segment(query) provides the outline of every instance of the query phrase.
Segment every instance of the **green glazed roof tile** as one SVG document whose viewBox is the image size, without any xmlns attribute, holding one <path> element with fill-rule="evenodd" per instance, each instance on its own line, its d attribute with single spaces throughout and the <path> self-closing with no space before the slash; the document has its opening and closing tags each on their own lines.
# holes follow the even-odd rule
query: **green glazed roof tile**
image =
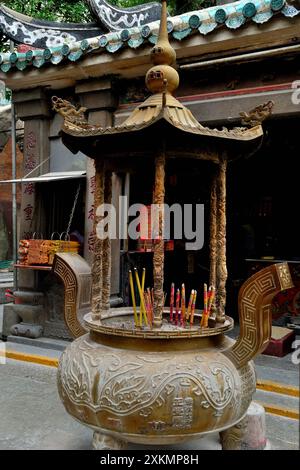
<svg viewBox="0 0 300 470">
<path fill-rule="evenodd" d="M 285 0 L 241 0 L 232 3 L 191 12 L 168 18 L 168 31 L 170 36 L 177 40 L 183 40 L 191 35 L 199 34 L 206 35 L 218 28 L 227 28 L 233 30 L 240 28 L 246 23 L 252 21 L 258 24 L 266 23 L 275 15 L 283 15 L 288 18 L 292 18 L 298 15 L 300 11 L 295 6 L 287 4 Z M 39 68 L 47 64 L 56 65 L 64 61 L 76 62 L 83 56 L 89 53 L 106 51 L 113 54 L 118 52 L 121 48 L 128 47 L 135 49 L 146 43 L 156 44 L 160 21 L 156 21 L 140 28 L 130 28 L 117 32 L 109 33 L 77 42 L 43 50 L 28 50 L 25 55 L 16 52 L 0 54 L 0 64 L 2 72 L 7 73 L 16 69 L 21 70 L 31 67 Z"/>
</svg>

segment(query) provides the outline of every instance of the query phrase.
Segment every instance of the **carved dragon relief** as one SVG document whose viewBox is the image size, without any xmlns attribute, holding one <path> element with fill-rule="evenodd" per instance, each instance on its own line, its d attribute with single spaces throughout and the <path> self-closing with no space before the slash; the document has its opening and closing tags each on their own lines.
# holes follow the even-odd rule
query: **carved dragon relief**
<svg viewBox="0 0 300 470">
<path fill-rule="evenodd" d="M 119 416 L 126 416 L 133 413 L 137 413 L 145 417 L 150 416 L 153 410 L 163 405 L 170 397 L 180 396 L 180 389 L 189 389 L 202 408 L 206 409 L 211 408 L 216 417 L 221 416 L 226 407 L 230 406 L 236 397 L 236 378 L 228 366 L 224 363 L 224 359 L 219 363 L 217 359 L 208 363 L 206 358 L 196 354 L 193 361 L 184 362 L 184 356 L 180 364 L 170 356 L 164 357 L 160 355 L 152 354 L 152 368 L 149 356 L 128 354 L 123 358 L 104 347 L 99 355 L 99 346 L 93 349 L 93 344 L 88 338 L 84 337 L 71 346 L 68 354 L 64 354 L 61 362 L 60 371 L 61 390 L 67 394 L 69 400 L 76 405 L 84 405 L 96 412 L 105 410 Z M 159 361 L 159 373 L 156 367 Z"/>
<path fill-rule="evenodd" d="M 242 125 L 246 126 L 251 128 L 261 124 L 263 121 L 270 117 L 271 114 L 274 106 L 274 102 L 273 101 L 269 101 L 267 102 L 257 106 L 248 112 L 240 112 L 239 114 L 241 118 L 241 121 Z"/>
<path fill-rule="evenodd" d="M 84 125 L 84 124 L 88 125 L 85 115 L 87 108 L 72 104 L 68 101 L 53 95 L 52 100 L 52 105 L 53 105 L 52 109 L 62 116 L 64 120 L 73 124 L 80 125 Z"/>
</svg>

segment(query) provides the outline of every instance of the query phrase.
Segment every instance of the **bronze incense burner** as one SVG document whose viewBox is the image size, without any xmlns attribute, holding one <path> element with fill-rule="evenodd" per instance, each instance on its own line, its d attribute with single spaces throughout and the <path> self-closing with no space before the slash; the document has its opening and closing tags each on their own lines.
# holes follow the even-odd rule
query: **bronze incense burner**
<svg viewBox="0 0 300 470">
<path fill-rule="evenodd" d="M 213 432 L 220 432 L 223 450 L 237 447 L 243 430 L 244 418 L 256 387 L 255 369 L 251 359 L 267 345 L 271 332 L 271 299 L 280 291 L 293 287 L 287 263 L 270 266 L 251 277 L 242 287 L 239 298 L 241 335 L 236 343 L 225 335 L 233 326 L 233 320 L 226 316 L 223 324 L 211 320 L 208 328 L 183 331 L 153 330 L 147 332 L 124 328 L 124 320 L 133 315 L 131 308 L 112 309 L 102 320 L 101 325 L 88 314 L 85 318 L 85 324 L 91 332 L 75 340 L 62 355 L 58 373 L 58 385 L 60 396 L 66 409 L 72 416 L 95 430 L 94 447 L 98 449 L 123 449 L 127 442 L 156 445 L 177 443 L 189 439 L 200 437 Z"/>
<path fill-rule="evenodd" d="M 84 112 L 61 99 L 53 99 L 54 109 L 64 116 L 63 141 L 73 152 L 80 150 L 95 160 L 95 208 L 112 201 L 112 172 L 125 171 L 139 159 L 150 159 L 155 169 L 153 203 L 161 207 L 162 213 L 158 223 L 158 238 L 154 244 L 153 263 L 153 328 L 137 326 L 133 321 L 133 308 L 110 309 L 111 243 L 109 238 L 96 237 L 92 275 L 92 312 L 84 317 L 84 326 L 89 332 L 76 339 L 66 350 L 61 358 L 58 373 L 58 386 L 61 399 L 67 411 L 81 422 L 94 429 L 94 447 L 98 449 L 121 449 L 129 442 L 158 445 L 174 443 L 220 431 L 223 449 L 237 448 L 245 422 L 244 418 L 256 387 L 255 372 L 251 359 L 264 349 L 271 337 L 271 300 L 279 291 L 292 287 L 288 266 L 284 264 L 273 265 L 257 273 L 244 284 L 239 295 L 240 337 L 236 343 L 225 335 L 233 326 L 233 320 L 225 314 L 227 269 L 226 264 L 226 171 L 228 161 L 251 152 L 258 146 L 263 134 L 259 121 L 252 127 L 217 130 L 202 126 L 187 108 L 172 95 L 179 82 L 179 77 L 173 65 L 176 55 L 168 40 L 166 2 L 163 0 L 161 21 L 158 40 L 151 53 L 152 67 L 146 75 L 146 84 L 152 95 L 134 110 L 121 126 L 103 128 L 85 121 Z M 209 161 L 213 172 L 210 206 L 210 285 L 216 286 L 215 308 L 206 326 L 200 324 L 201 311 L 196 311 L 194 324 L 185 327 L 170 325 L 166 319 L 170 310 L 164 307 L 164 265 L 163 210 L 165 198 L 165 181 L 166 161 L 171 158 L 182 158 L 188 166 L 189 159 Z M 101 218 L 95 210 L 95 232 Z"/>
</svg>

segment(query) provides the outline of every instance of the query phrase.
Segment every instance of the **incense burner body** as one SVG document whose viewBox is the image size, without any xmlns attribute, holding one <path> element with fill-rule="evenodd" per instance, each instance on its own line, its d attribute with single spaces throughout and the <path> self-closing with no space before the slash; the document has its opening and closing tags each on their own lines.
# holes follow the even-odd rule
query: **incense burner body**
<svg viewBox="0 0 300 470">
<path fill-rule="evenodd" d="M 196 338 L 160 339 L 133 339 L 118 337 L 108 337 L 95 331 L 74 341 L 64 353 L 60 362 L 59 375 L 59 390 L 61 398 L 68 412 L 83 423 L 105 434 L 109 434 L 121 440 L 144 444 L 170 444 L 215 431 L 221 431 L 236 424 L 243 418 L 251 401 L 255 386 L 255 374 L 252 362 L 246 364 L 239 370 L 224 353 L 232 345 L 232 341 L 221 334 L 210 337 Z"/>
<path fill-rule="evenodd" d="M 208 328 L 195 327 L 182 329 L 163 327 L 158 330 L 147 330 L 131 329 L 133 312 L 130 308 L 113 309 L 99 321 L 87 314 L 84 321 L 90 332 L 76 339 L 62 355 L 58 371 L 58 387 L 60 396 L 67 411 L 75 418 L 96 431 L 94 435 L 94 447 L 101 449 L 121 448 L 124 442 L 159 445 L 175 443 L 215 432 L 221 432 L 223 448 L 235 448 L 243 428 L 244 418 L 255 390 L 256 382 L 252 358 L 267 346 L 271 335 L 272 298 L 279 292 L 293 287 L 287 263 L 270 266 L 254 275 L 242 286 L 239 297 L 240 335 L 236 342 L 224 335 L 233 327 L 233 320 L 226 316 L 224 324 L 217 324 L 211 320 Z M 195 325 L 201 323 L 196 314 Z"/>
</svg>

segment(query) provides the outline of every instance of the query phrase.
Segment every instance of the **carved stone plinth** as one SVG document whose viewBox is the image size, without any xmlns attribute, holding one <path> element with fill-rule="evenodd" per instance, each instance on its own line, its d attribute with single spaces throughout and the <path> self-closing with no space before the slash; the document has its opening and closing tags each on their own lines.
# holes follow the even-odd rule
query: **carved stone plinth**
<svg viewBox="0 0 300 470">
<path fill-rule="evenodd" d="M 267 444 L 266 433 L 265 410 L 263 406 L 256 402 L 252 401 L 247 411 L 247 424 L 246 431 L 243 437 L 242 442 L 242 450 L 264 450 Z"/>
<path fill-rule="evenodd" d="M 24 323 L 25 322 L 21 322 L 21 323 L 16 324 L 11 327 L 11 334 L 14 336 L 19 336 L 29 338 L 36 339 L 42 336 L 43 332 L 43 328 L 41 325 Z"/>
<path fill-rule="evenodd" d="M 223 450 L 264 450 L 267 445 L 265 418 L 265 412 L 264 407 L 253 401 L 252 401 L 248 409 L 245 417 L 236 425 L 220 433 L 220 437 Z"/>
<path fill-rule="evenodd" d="M 21 323 L 14 324 L 11 328 L 10 331 L 13 336 L 20 336 L 35 339 L 43 335 L 43 301 L 44 297 L 43 293 L 35 291 L 23 291 L 22 290 L 14 292 L 15 303 L 12 307 L 15 314 L 22 319 Z"/>
<path fill-rule="evenodd" d="M 93 435 L 93 440 L 92 445 L 94 450 L 123 450 L 127 449 L 128 446 L 127 442 L 120 440 L 117 439 L 112 436 L 101 433 L 102 432 L 95 431 Z"/>
</svg>

